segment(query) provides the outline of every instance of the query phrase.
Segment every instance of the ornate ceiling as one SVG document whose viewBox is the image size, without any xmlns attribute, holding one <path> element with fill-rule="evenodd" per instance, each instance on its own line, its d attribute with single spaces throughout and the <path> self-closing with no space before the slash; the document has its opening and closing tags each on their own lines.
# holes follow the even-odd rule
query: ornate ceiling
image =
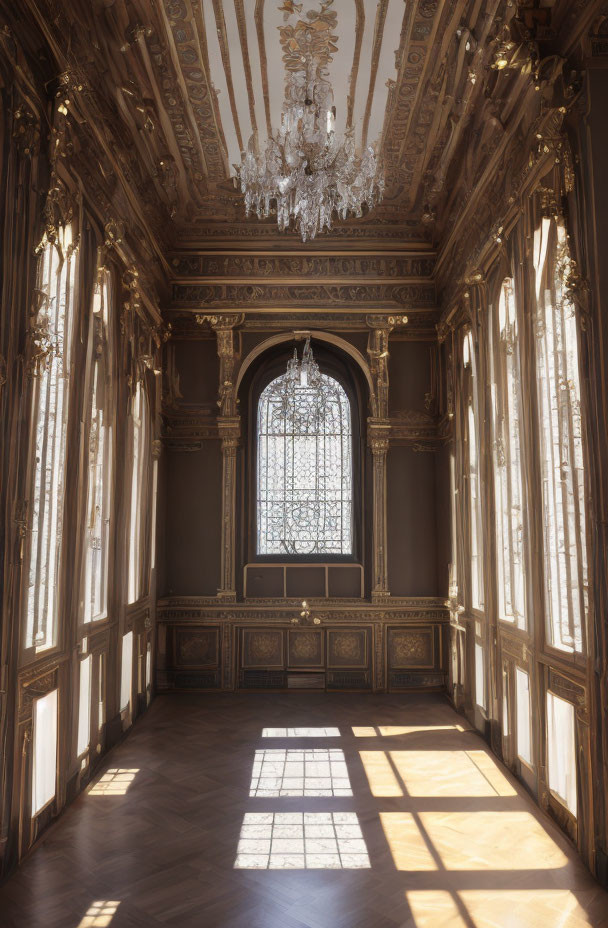
<svg viewBox="0 0 608 928">
<path fill-rule="evenodd" d="M 359 140 L 378 141 L 386 169 L 386 192 L 383 204 L 363 219 L 338 224 L 328 241 L 381 243 L 389 248 L 436 245 L 451 234 L 486 166 L 512 128 L 515 132 L 529 81 L 520 67 L 497 71 L 491 67 L 506 32 L 516 23 L 528 52 L 534 42 L 565 56 L 602 4 L 592 0 L 275 0 L 23 0 L 20 12 L 9 11 L 18 32 L 28 34 L 29 49 L 40 62 L 40 80 L 68 97 L 73 116 L 74 160 L 86 184 L 95 185 L 93 174 L 104 180 L 96 185 L 98 202 L 110 202 L 116 215 L 136 215 L 136 235 L 165 258 L 174 246 L 196 247 L 210 238 L 261 246 L 277 239 L 273 222 L 245 221 L 242 197 L 233 185 L 231 166 L 255 129 L 261 142 L 280 119 L 286 66 L 292 66 L 306 25 L 326 52 L 335 95 L 338 129 L 351 124 Z M 280 241 L 295 248 L 298 236 L 288 235 Z M 326 247 L 322 236 L 315 246 Z"/>
</svg>

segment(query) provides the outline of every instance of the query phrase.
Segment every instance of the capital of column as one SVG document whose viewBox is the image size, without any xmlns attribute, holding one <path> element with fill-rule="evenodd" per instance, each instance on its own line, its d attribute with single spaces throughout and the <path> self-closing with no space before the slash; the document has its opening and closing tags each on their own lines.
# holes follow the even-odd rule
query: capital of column
<svg viewBox="0 0 608 928">
<path fill-rule="evenodd" d="M 221 442 L 222 451 L 229 453 L 236 450 L 240 444 L 241 430 L 241 416 L 218 416 L 217 421 L 218 431 Z"/>
<path fill-rule="evenodd" d="M 367 421 L 368 428 L 367 441 L 373 455 L 379 455 L 386 454 L 390 446 L 390 437 L 391 425 L 388 419 L 373 417 L 369 417 Z"/>
</svg>

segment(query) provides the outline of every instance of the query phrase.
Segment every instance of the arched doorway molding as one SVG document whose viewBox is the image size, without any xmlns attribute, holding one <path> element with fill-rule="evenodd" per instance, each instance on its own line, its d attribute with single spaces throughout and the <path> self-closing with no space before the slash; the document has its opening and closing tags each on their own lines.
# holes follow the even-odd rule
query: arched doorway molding
<svg viewBox="0 0 608 928">
<path fill-rule="evenodd" d="M 290 332 L 277 334 L 266 339 L 250 351 L 240 367 L 235 386 L 235 392 L 237 396 L 244 376 L 253 363 L 271 348 L 282 343 L 294 341 L 298 342 L 304 340 L 308 337 L 330 344 L 342 351 L 354 360 L 363 373 L 368 387 L 370 400 L 374 395 L 373 381 L 369 366 L 360 351 L 348 342 L 338 336 L 321 330 L 294 330 Z"/>
</svg>

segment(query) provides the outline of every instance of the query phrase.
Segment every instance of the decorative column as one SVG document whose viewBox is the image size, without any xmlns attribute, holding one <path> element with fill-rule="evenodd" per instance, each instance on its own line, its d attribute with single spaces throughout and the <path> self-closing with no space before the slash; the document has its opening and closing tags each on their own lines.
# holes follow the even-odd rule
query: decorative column
<svg viewBox="0 0 608 928">
<path fill-rule="evenodd" d="M 390 595 L 388 586 L 387 497 L 387 455 L 390 444 L 390 421 L 388 417 L 388 402 L 389 380 L 388 374 L 389 338 L 391 332 L 395 327 L 407 324 L 407 316 L 368 315 L 366 320 L 369 330 L 367 350 L 373 385 L 373 392 L 370 405 L 372 414 L 368 419 L 368 445 L 371 449 L 373 462 L 372 481 L 373 490 L 372 567 L 373 572 L 371 597 L 373 603 L 385 602 Z"/>
<path fill-rule="evenodd" d="M 237 454 L 240 441 L 240 417 L 218 416 L 218 428 L 221 441 L 222 459 L 222 513 L 221 536 L 221 585 L 217 592 L 217 597 L 228 602 L 236 602 L 235 556 L 236 546 L 236 486 Z"/>
<path fill-rule="evenodd" d="M 217 418 L 218 431 L 221 442 L 222 462 L 221 566 L 221 584 L 217 592 L 217 598 L 227 602 L 236 602 L 235 556 L 236 552 L 236 488 L 237 454 L 240 441 L 240 417 L 237 413 L 237 402 L 234 377 L 237 360 L 240 356 L 239 348 L 235 347 L 234 330 L 244 320 L 244 314 L 231 313 L 223 315 L 196 315 L 197 324 L 209 323 L 217 338 L 217 350 L 220 363 L 218 399 L 219 414 Z"/>
<path fill-rule="evenodd" d="M 387 542 L 387 484 L 386 467 L 389 444 L 390 424 L 388 420 L 371 417 L 368 420 L 368 444 L 372 452 L 373 516 L 372 547 L 373 573 L 371 594 L 373 603 L 383 602 L 391 595 L 388 589 Z"/>
</svg>

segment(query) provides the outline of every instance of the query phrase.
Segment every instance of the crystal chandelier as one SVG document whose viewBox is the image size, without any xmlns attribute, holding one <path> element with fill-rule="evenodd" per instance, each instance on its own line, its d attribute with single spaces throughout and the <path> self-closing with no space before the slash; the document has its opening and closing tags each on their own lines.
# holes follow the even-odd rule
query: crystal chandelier
<svg viewBox="0 0 608 928">
<path fill-rule="evenodd" d="M 281 423 L 283 428 L 295 434 L 314 434 L 320 431 L 323 424 L 330 414 L 328 407 L 334 399 L 334 394 L 329 384 L 323 378 L 313 355 L 309 336 L 304 345 L 301 361 L 298 356 L 297 348 L 294 348 L 293 357 L 288 360 L 285 374 L 275 388 L 276 401 L 274 405 L 273 416 L 275 423 Z"/>
<path fill-rule="evenodd" d="M 371 209 L 382 200 L 385 180 L 373 147 L 367 146 L 360 155 L 356 150 L 353 126 L 347 128 L 343 137 L 337 137 L 335 131 L 336 108 L 333 103 L 333 92 L 327 77 L 328 72 L 310 51 L 302 57 L 302 69 L 288 72 L 284 104 L 280 127 L 268 140 L 264 151 L 260 150 L 255 135 L 250 138 L 247 152 L 243 154 L 241 165 L 234 165 L 237 173 L 236 181 L 245 197 L 246 215 L 256 214 L 259 219 L 266 218 L 276 210 L 278 228 L 285 232 L 293 221 L 304 242 L 313 239 L 319 231 L 331 229 L 334 213 L 344 220 L 350 215 L 361 218 L 364 206 Z"/>
</svg>

